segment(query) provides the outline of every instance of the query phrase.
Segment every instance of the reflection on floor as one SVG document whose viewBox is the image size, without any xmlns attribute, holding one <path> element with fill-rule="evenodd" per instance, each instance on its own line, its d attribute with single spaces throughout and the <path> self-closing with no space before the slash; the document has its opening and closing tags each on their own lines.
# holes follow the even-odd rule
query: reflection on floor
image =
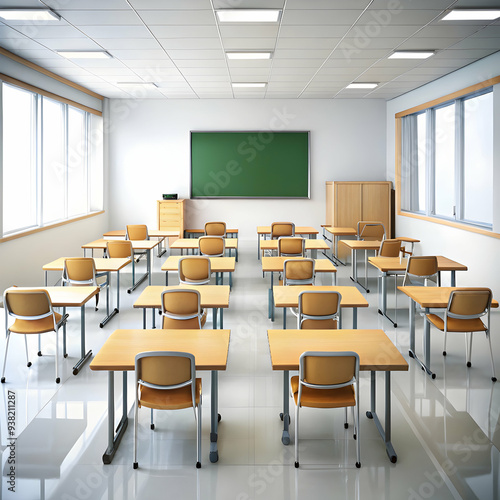
<svg viewBox="0 0 500 500">
<path fill-rule="evenodd" d="M 7 382 L 0 387 L 0 440 L 2 451 L 2 499 L 71 499 L 97 498 L 122 499 L 144 498 L 257 499 L 330 498 L 391 498 L 395 499 L 460 498 L 494 499 L 500 497 L 500 434 L 499 430 L 500 386 L 492 382 L 487 342 L 482 336 L 475 337 L 471 368 L 465 367 L 465 348 L 462 336 L 450 337 L 447 358 L 442 357 L 442 334 L 432 336 L 432 366 L 438 377 L 432 381 L 408 355 L 409 344 L 407 299 L 398 295 L 398 329 L 377 313 L 377 287 L 374 269 L 370 269 L 370 307 L 358 311 L 358 328 L 383 328 L 409 362 L 409 371 L 392 375 L 392 441 L 399 457 L 396 464 L 390 463 L 375 425 L 363 415 L 369 406 L 369 373 L 361 376 L 361 469 L 355 469 L 355 446 L 350 429 L 344 431 L 342 411 L 304 409 L 301 418 L 301 469 L 293 468 L 294 431 L 291 425 L 291 445 L 281 444 L 282 373 L 271 371 L 266 329 L 282 327 L 282 311 L 277 311 L 274 324 L 267 317 L 268 276 L 263 280 L 253 241 L 242 241 L 228 309 L 224 315 L 224 326 L 232 331 L 227 371 L 219 375 L 219 408 L 222 418 L 219 429 L 219 462 L 213 465 L 208 459 L 210 423 L 210 375 L 202 372 L 204 397 L 202 469 L 196 470 L 196 430 L 192 410 L 156 413 L 154 432 L 149 428 L 149 411 L 139 412 L 139 470 L 133 470 L 133 388 L 129 374 L 129 426 L 111 465 L 101 463 L 107 437 L 107 374 L 89 371 L 88 363 L 76 377 L 71 373 L 80 351 L 79 314 L 71 314 L 68 329 L 69 358 L 61 361 L 61 385 L 53 383 L 54 339 L 43 338 L 44 357 L 36 357 L 36 339 L 29 339 L 34 359 L 31 368 L 26 367 L 22 338 L 12 337 L 7 368 Z M 118 328 L 142 328 L 142 313 L 131 306 L 145 285 L 130 295 L 124 292 L 132 277 L 125 272 L 121 278 L 121 312 L 102 329 L 97 326 L 105 309 L 95 312 L 92 305 L 87 308 L 87 346 L 96 353 L 110 333 Z M 500 322 L 498 312 L 492 313 L 492 340 L 496 366 L 500 370 L 500 351 L 495 333 Z M 163 259 L 154 258 L 153 284 L 165 283 L 160 267 Z M 350 267 L 339 266 L 338 285 L 350 285 Z M 422 318 L 417 319 L 417 352 L 421 352 Z M 383 396 L 383 377 L 378 375 L 378 396 Z M 389 308 L 394 305 L 393 289 L 390 285 Z M 116 395 L 121 393 L 120 377 L 116 377 Z M 350 311 L 344 315 L 344 325 L 350 325 Z M 329 278 L 319 277 L 319 284 L 330 284 Z M 11 439 L 12 422 L 17 439 Z M 1 359 L 5 348 L 3 340 L 0 345 Z M 49 280 L 57 281 L 55 273 Z"/>
</svg>

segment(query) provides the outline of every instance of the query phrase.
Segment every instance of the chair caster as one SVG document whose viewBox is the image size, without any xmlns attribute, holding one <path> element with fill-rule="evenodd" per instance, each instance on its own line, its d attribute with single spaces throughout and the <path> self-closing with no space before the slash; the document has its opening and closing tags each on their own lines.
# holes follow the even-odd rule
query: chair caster
<svg viewBox="0 0 500 500">
<path fill-rule="evenodd" d="M 355 466 L 356 464 L 356 468 L 360 468 L 361 466 L 360 462 L 356 462 Z"/>
<path fill-rule="evenodd" d="M 471 362 L 467 362 L 467 367 L 471 368 L 469 367 L 471 367 Z"/>
<path fill-rule="evenodd" d="M 347 422 L 345 423 L 344 424 L 344 429 L 348 429 L 349 425 Z"/>
<path fill-rule="evenodd" d="M 58 385 L 60 382 L 60 377 L 57 377 L 55 381 Z"/>
<path fill-rule="evenodd" d="M 201 468 L 201 463 L 199 462 L 196 463 L 196 468 L 199 469 Z"/>
<path fill-rule="evenodd" d="M 434 373 L 433 374 L 432 372 L 431 377 L 433 380 L 436 378 L 436 374 Z"/>
<path fill-rule="evenodd" d="M 353 439 L 356 440 L 357 440 L 357 435 L 355 434 L 353 434 Z"/>
<path fill-rule="evenodd" d="M 139 463 L 135 462 L 133 464 L 133 469 L 137 469 L 138 468 L 138 464 Z"/>
<path fill-rule="evenodd" d="M 30 362 L 28 362 L 27 365 L 28 368 L 32 366 L 32 363 Z"/>
<path fill-rule="evenodd" d="M 446 356 L 448 354 L 446 353 L 448 352 L 444 351 L 442 352 L 443 356 Z"/>
<path fill-rule="evenodd" d="M 151 430 L 154 430 L 155 428 L 155 424 L 151 424 L 150 426 Z"/>
<path fill-rule="evenodd" d="M 40 358 L 42 356 L 42 352 L 40 351 L 39 350 L 37 354 Z"/>
<path fill-rule="evenodd" d="M 95 307 L 95 311 L 98 311 L 98 307 Z"/>
<path fill-rule="evenodd" d="M 64 358 L 67 358 L 68 356 L 67 352 L 66 354 L 63 355 Z"/>
<path fill-rule="evenodd" d="M 496 380 L 498 379 L 494 376 L 490 378 L 492 379 L 491 380 L 494 382 L 498 381 Z"/>
<path fill-rule="evenodd" d="M 294 464 L 295 468 L 299 468 L 299 462 L 295 462 Z"/>
<path fill-rule="evenodd" d="M 0 383 L 5 383 L 5 377 L 2 377 L 0 381 L 2 382 Z"/>
</svg>

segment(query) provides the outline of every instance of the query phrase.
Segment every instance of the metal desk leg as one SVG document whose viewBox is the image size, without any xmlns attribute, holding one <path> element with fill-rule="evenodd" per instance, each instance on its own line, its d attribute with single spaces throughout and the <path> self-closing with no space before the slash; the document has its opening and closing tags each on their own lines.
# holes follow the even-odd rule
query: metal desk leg
<svg viewBox="0 0 500 500">
<path fill-rule="evenodd" d="M 456 287 L 456 272 L 457 271 L 453 270 L 451 272 L 451 285 L 452 287 Z"/>
<path fill-rule="evenodd" d="M 146 320 L 146 308 L 143 308 L 143 329 L 146 329 L 147 325 Z"/>
<path fill-rule="evenodd" d="M 387 313 L 387 281 L 388 275 L 385 271 L 380 274 L 379 281 L 380 284 L 379 289 L 379 305 L 381 301 L 381 309 L 378 309 L 378 314 L 382 315 L 388 319 L 392 323 L 394 327 L 397 327 L 397 323 L 390 318 Z"/>
<path fill-rule="evenodd" d="M 353 307 L 353 329 L 357 329 L 357 307 Z"/>
<path fill-rule="evenodd" d="M 424 349 L 425 363 L 418 358 L 415 352 L 415 316 L 416 304 L 410 297 L 409 314 L 410 345 L 409 356 L 415 359 L 426 373 L 434 380 L 437 375 L 431 371 L 429 367 L 430 365 L 430 326 L 427 320 L 424 320 Z M 426 309 L 427 314 L 430 309 Z"/>
<path fill-rule="evenodd" d="M 391 441 L 391 388 L 390 371 L 385 371 L 385 430 L 376 413 L 376 372 L 371 371 L 371 411 L 366 411 L 366 416 L 371 419 L 373 419 L 380 434 L 385 443 L 386 452 L 392 464 L 397 462 L 397 455 Z"/>
<path fill-rule="evenodd" d="M 218 408 L 218 375 L 217 371 L 211 371 L 211 421 L 210 444 L 210 451 L 209 456 L 210 462 L 214 463 L 218 461 L 219 457 L 218 452 L 218 447 L 217 443 L 218 437 L 218 423 L 219 419 Z"/>
<path fill-rule="evenodd" d="M 165 274 L 165 285 L 168 286 L 168 271 L 166 271 Z"/>
<path fill-rule="evenodd" d="M 83 365 L 92 355 L 92 351 L 90 349 L 86 354 L 85 341 L 85 305 L 81 305 L 81 358 L 73 368 L 73 375 L 78 375 L 79 371 Z M 109 296 L 108 299 L 109 301 Z"/>
<path fill-rule="evenodd" d="M 110 314 L 109 297 L 109 291 L 111 284 L 111 276 L 109 272 L 108 273 L 107 281 L 108 279 L 107 296 L 107 314 L 106 316 L 99 325 L 101 329 L 110 321 L 112 317 L 119 313 L 119 271 L 117 271 L 117 285 L 116 283 L 117 291 L 117 307 L 113 309 Z"/>
<path fill-rule="evenodd" d="M 123 371 L 123 415 L 116 429 L 116 435 L 114 428 L 115 413 L 114 400 L 114 372 L 111 370 L 108 374 L 108 446 L 102 458 L 104 464 L 109 464 L 111 463 L 126 429 L 128 425 L 128 420 L 126 408 L 127 406 L 126 399 L 127 389 L 127 373 Z"/>
<path fill-rule="evenodd" d="M 283 422 L 282 443 L 287 446 L 290 442 L 289 426 L 290 422 L 289 409 L 289 371 L 285 369 L 284 373 L 283 384 L 283 413 L 280 414 L 280 417 Z"/>
</svg>

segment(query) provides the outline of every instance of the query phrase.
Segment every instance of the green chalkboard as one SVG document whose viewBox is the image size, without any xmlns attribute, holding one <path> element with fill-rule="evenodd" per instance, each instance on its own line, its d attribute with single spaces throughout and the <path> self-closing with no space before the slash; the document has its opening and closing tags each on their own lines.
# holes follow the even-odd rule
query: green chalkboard
<svg viewBox="0 0 500 500">
<path fill-rule="evenodd" d="M 191 198 L 309 198 L 309 131 L 286 132 L 264 131 L 230 132 L 193 132 L 191 134 Z"/>
</svg>

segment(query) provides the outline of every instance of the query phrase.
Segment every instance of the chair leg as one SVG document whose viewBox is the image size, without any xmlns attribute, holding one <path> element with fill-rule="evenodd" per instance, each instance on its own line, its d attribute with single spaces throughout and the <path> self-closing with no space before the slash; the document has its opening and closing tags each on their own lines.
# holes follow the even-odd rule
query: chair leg
<svg viewBox="0 0 500 500">
<path fill-rule="evenodd" d="M 201 468 L 201 448 L 202 420 L 202 403 L 201 396 L 198 404 L 197 419 L 197 459 L 196 468 Z"/>
<path fill-rule="evenodd" d="M 95 311 L 98 311 L 99 296 L 99 292 L 98 292 L 95 297 L 96 297 L 96 300 Z"/>
<path fill-rule="evenodd" d="M 299 453 L 298 449 L 299 435 L 298 427 L 299 419 L 299 405 L 297 405 L 295 411 L 295 464 L 295 468 L 299 468 Z"/>
<path fill-rule="evenodd" d="M 359 400 L 357 405 L 356 403 L 355 416 L 355 428 L 356 432 L 355 436 L 357 448 L 356 450 L 357 458 L 356 467 L 359 468 L 361 467 L 360 458 L 360 446 L 359 425 Z"/>
<path fill-rule="evenodd" d="M 444 334 L 444 341 L 443 352 L 443 356 L 446 356 L 447 354 L 446 348 L 447 338 L 447 332 L 445 329 Z"/>
<path fill-rule="evenodd" d="M 472 331 L 471 333 L 467 333 L 465 337 L 466 343 L 467 363 L 466 361 L 467 367 L 471 367 L 471 362 L 472 342 Z"/>
<path fill-rule="evenodd" d="M 134 412 L 134 457 L 133 468 L 136 469 L 138 468 L 137 455 L 137 442 L 138 420 L 138 407 L 137 394 L 136 396 Z M 136 390 L 137 392 L 137 387 Z"/>
<path fill-rule="evenodd" d="M 154 421 L 153 408 L 151 408 L 150 415 L 151 422 L 150 425 L 151 430 L 154 430 L 155 428 Z"/>
<path fill-rule="evenodd" d="M 344 426 L 345 429 L 348 429 L 349 426 L 348 421 L 347 407 L 345 407 L 345 411 Z"/>
<path fill-rule="evenodd" d="M 27 367 L 29 367 L 33 364 L 29 361 L 28 348 L 27 341 L 27 337 L 28 336 L 24 335 L 25 347 L 26 355 L 26 359 Z"/>
<path fill-rule="evenodd" d="M 491 341 L 489 333 L 489 331 L 487 331 L 486 334 L 487 339 L 488 339 L 490 350 L 490 354 L 492 367 L 493 375 L 491 379 L 492 379 L 492 381 L 496 382 L 497 380 L 495 372 L 494 362 L 492 350 Z"/>
<path fill-rule="evenodd" d="M 357 424 L 355 416 L 354 406 L 351 407 L 352 411 L 352 416 L 354 428 L 353 431 L 353 438 L 356 439 L 357 433 Z M 346 408 L 346 414 L 347 412 L 347 406 Z"/>
<path fill-rule="evenodd" d="M 5 383 L 5 372 L 7 356 L 9 344 L 10 336 L 10 332 L 8 329 L 7 334 L 7 336 L 5 352 L 4 359 L 3 369 L 2 372 L 1 383 Z"/>
<path fill-rule="evenodd" d="M 59 336 L 59 330 L 57 327 L 56 331 L 56 335 L 55 352 L 55 370 L 56 378 L 55 380 L 57 384 L 60 383 L 59 370 L 58 356 Z"/>
</svg>

